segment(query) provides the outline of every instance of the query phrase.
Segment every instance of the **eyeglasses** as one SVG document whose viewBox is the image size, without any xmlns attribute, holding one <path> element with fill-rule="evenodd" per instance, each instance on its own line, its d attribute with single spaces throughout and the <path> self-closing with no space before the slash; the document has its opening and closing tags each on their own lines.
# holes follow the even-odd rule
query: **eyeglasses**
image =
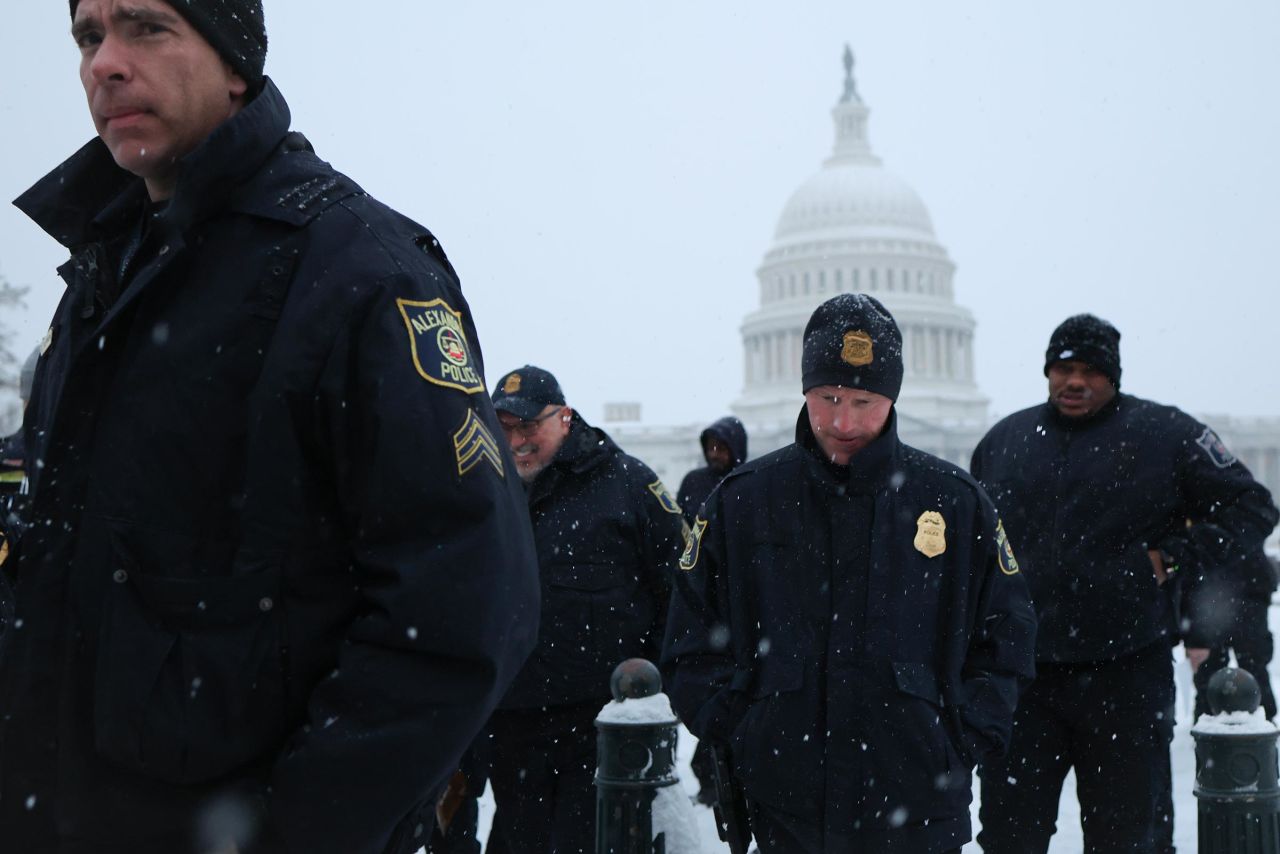
<svg viewBox="0 0 1280 854">
<path fill-rule="evenodd" d="M 514 433 L 526 438 L 533 436 L 538 430 L 544 421 L 560 413 L 562 411 L 558 408 L 532 419 L 521 419 L 512 423 L 508 423 L 500 420 L 502 428 L 508 434 Z"/>
</svg>

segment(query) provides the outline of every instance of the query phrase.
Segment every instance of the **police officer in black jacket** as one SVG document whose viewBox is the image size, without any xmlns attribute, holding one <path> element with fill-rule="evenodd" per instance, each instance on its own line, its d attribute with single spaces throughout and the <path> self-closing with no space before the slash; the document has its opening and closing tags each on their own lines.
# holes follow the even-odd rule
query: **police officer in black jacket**
<svg viewBox="0 0 1280 854">
<path fill-rule="evenodd" d="M 684 477 L 677 492 L 677 501 L 687 522 L 691 525 L 703 503 L 723 477 L 747 459 L 747 433 L 741 421 L 733 416 L 725 416 L 710 424 L 700 435 L 700 442 L 706 465 L 689 471 Z"/>
<path fill-rule="evenodd" d="M 0 696 L 0 849 L 27 854 L 196 854 L 233 849 L 252 854 L 402 854 L 422 847 L 438 792 L 531 649 L 537 626 L 536 564 L 523 495 L 485 390 L 477 335 L 455 274 L 430 232 L 378 203 L 317 157 L 290 125 L 286 101 L 262 71 L 267 38 L 258 0 L 70 0 L 82 77 L 99 136 L 27 192 L 17 204 L 72 253 L 60 271 L 67 289 L 44 341 L 25 424 L 31 488 L 23 529 L 2 574 L 15 588 L 17 615 L 4 629 Z"/>
<path fill-rule="evenodd" d="M 841 294 L 818 307 L 804 330 L 802 372 L 805 406 L 798 417 L 795 443 L 741 466 L 720 483 L 694 524 L 682 558 L 664 649 L 665 680 L 675 708 L 695 736 L 729 750 L 748 799 L 753 833 L 762 852 L 900 852 L 904 854 L 955 851 L 970 838 L 971 769 L 978 758 L 999 753 L 1007 742 L 1020 682 L 1031 678 L 1034 618 L 1018 564 L 989 499 L 966 472 L 898 441 L 893 406 L 902 382 L 902 334 L 884 306 L 867 295 Z"/>
<path fill-rule="evenodd" d="M 541 368 L 525 365 L 498 380 L 492 398 L 526 489 L 541 574 L 542 619 L 537 646 L 490 721 L 493 789 L 497 808 L 487 851 L 569 854 L 595 851 L 595 717 L 610 698 L 609 679 L 616 665 L 629 657 L 657 658 L 669 597 L 670 577 L 680 553 L 684 526 L 674 499 L 650 468 L 622 451 L 603 431 L 590 425 L 568 405 L 556 377 Z"/>
<path fill-rule="evenodd" d="M 1053 332 L 1045 358 L 1050 400 L 1007 417 L 992 428 L 974 452 L 971 470 L 994 499 L 1022 561 L 1039 619 L 1036 680 L 1020 704 L 1008 755 L 983 767 L 980 842 L 986 852 L 1044 852 L 1052 835 L 1063 777 L 1075 767 L 1087 852 L 1149 852 L 1156 849 L 1173 720 L 1171 644 L 1177 640 L 1170 575 L 1218 567 L 1258 547 L 1277 522 L 1277 512 L 1268 494 L 1210 429 L 1179 410 L 1120 393 L 1120 334 L 1112 325 L 1089 314 L 1068 318 Z"/>
<path fill-rule="evenodd" d="M 706 465 L 689 471 L 684 477 L 677 492 L 677 502 L 687 523 L 693 525 L 701 507 L 716 486 L 727 474 L 747 459 L 747 436 L 745 427 L 739 419 L 733 416 L 725 416 L 710 424 L 700 435 L 700 442 Z M 717 799 L 714 772 L 714 761 L 707 743 L 700 743 L 695 750 L 691 763 L 691 769 L 699 783 L 699 790 L 695 798 L 697 802 L 706 805 L 714 804 Z"/>
</svg>

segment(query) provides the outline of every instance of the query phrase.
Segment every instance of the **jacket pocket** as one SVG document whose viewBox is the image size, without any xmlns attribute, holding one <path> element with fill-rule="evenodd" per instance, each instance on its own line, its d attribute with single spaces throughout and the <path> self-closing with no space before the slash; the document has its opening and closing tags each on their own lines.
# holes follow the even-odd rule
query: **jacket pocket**
<svg viewBox="0 0 1280 854">
<path fill-rule="evenodd" d="M 241 575 L 210 578 L 171 578 L 147 574 L 118 562 L 108 587 L 96 658 L 93 695 L 95 748 L 104 758 L 162 781 L 185 784 L 209 781 L 245 764 L 270 758 L 279 750 L 290 727 L 286 688 L 287 656 L 279 607 L 280 576 L 277 568 Z"/>
<path fill-rule="evenodd" d="M 607 687 L 608 673 L 621 661 L 634 656 L 655 657 L 660 639 L 654 632 L 656 616 L 654 598 L 638 582 L 635 567 L 608 563 L 566 563 L 547 566 L 549 591 L 545 594 L 542 615 L 544 637 L 553 637 L 564 645 L 562 654 L 578 658 L 585 666 L 584 677 L 600 680 L 602 667 L 605 674 L 599 684 Z"/>
<path fill-rule="evenodd" d="M 806 690 L 806 667 L 802 660 L 770 656 L 764 659 L 751 691 L 752 703 L 733 733 L 731 744 L 736 772 L 752 799 L 791 814 L 812 818 L 820 814 L 823 774 L 823 737 L 819 717 L 818 697 L 814 690 Z"/>
<path fill-rule="evenodd" d="M 909 823 L 952 817 L 967 808 L 971 771 L 963 761 L 947 730 L 938 680 L 930 665 L 917 662 L 893 662 L 893 688 L 868 690 L 866 729 L 870 758 L 873 767 L 870 802 L 891 804 L 893 809 L 905 808 Z"/>
</svg>

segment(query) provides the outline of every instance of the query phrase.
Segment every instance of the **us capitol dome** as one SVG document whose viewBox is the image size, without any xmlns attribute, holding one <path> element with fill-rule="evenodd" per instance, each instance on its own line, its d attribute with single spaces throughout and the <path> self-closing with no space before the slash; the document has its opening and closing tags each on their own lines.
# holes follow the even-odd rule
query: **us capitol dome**
<svg viewBox="0 0 1280 854">
<path fill-rule="evenodd" d="M 875 296 L 892 312 L 903 334 L 904 382 L 897 406 L 900 434 L 908 443 L 963 464 L 988 424 L 988 399 L 980 393 L 974 377 L 973 343 L 975 323 L 970 311 L 956 303 L 953 282 L 956 267 L 937 238 L 927 207 L 909 183 L 885 168 L 867 138 L 869 110 L 856 90 L 852 53 L 846 46 L 844 92 L 832 111 L 835 134 L 833 151 L 819 170 L 800 185 L 784 206 L 771 243 L 758 270 L 759 308 L 745 317 L 741 329 L 744 351 L 744 386 L 732 409 L 745 423 L 757 453 L 791 442 L 799 406 L 800 368 L 803 330 L 812 312 L 822 302 L 841 292 L 863 292 Z"/>
<path fill-rule="evenodd" d="M 843 291 L 874 294 L 892 312 L 904 336 L 904 380 L 897 406 L 899 435 L 907 443 L 967 468 L 971 452 L 991 424 L 988 403 L 975 382 L 973 353 L 975 322 L 972 314 L 955 300 L 955 265 L 935 233 L 929 211 L 915 189 L 885 167 L 868 142 L 868 108 L 855 88 L 852 53 L 846 46 L 844 91 L 833 109 L 835 145 L 820 169 L 797 188 L 783 208 L 772 240 L 757 271 L 758 308 L 746 315 L 741 326 L 744 374 L 741 392 L 730 408 L 746 425 L 752 458 L 794 441 L 795 422 L 802 404 L 800 372 L 802 331 L 819 303 Z M 671 426 L 642 425 L 639 403 L 606 403 L 603 424 L 620 445 L 650 465 L 674 491 L 686 471 L 704 464 L 698 438 L 706 424 Z M 1280 494 L 1280 419 L 1200 415 L 1273 494 Z"/>
</svg>

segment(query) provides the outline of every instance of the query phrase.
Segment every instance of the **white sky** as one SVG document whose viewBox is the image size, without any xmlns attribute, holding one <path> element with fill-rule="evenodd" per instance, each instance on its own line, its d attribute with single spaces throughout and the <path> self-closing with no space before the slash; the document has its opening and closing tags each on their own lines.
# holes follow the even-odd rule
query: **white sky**
<svg viewBox="0 0 1280 854">
<path fill-rule="evenodd" d="M 548 4 L 266 0 L 271 46 L 267 66 L 319 153 L 375 195 L 431 228 L 454 260 L 479 326 L 489 379 L 528 361 L 552 369 L 587 418 L 599 419 L 604 401 L 639 400 L 649 422 L 704 422 L 724 413 L 743 385 L 738 324 L 758 303 L 756 272 L 788 195 L 830 154 L 830 111 L 841 91 L 843 43 L 852 43 L 874 151 L 920 193 L 954 262 L 957 299 L 977 316 L 977 380 L 999 414 L 1039 401 L 1045 392 L 1040 362 L 1050 330 L 1071 312 L 1093 311 L 1121 328 L 1125 390 L 1199 412 L 1280 415 L 1280 383 L 1275 376 L 1280 274 L 1274 259 L 1280 197 L 1280 127 L 1275 90 L 1280 81 L 1280 4 L 1273 1 L 1027 3 L 1021 0 L 766 3 L 723 0 Z M 0 34 L 0 199 L 13 199 L 93 133 L 80 91 L 65 2 L 9 3 Z M 20 330 L 19 353 L 38 342 L 63 287 L 52 271 L 66 253 L 13 208 L 0 205 L 0 276 L 33 288 L 25 316 L 4 319 Z"/>
</svg>

